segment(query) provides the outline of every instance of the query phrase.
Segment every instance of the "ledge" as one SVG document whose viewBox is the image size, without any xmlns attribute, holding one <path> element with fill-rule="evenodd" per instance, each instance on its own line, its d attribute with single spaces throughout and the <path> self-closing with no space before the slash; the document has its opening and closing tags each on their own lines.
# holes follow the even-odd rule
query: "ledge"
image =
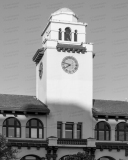
<svg viewBox="0 0 128 160">
<path fill-rule="evenodd" d="M 128 156 L 128 144 L 126 143 L 124 143 L 120 142 L 122 143 L 116 142 L 96 142 L 96 149 L 100 149 L 100 151 L 104 151 L 102 150 L 107 149 L 110 151 L 112 151 L 114 149 L 118 150 L 116 151 L 118 152 L 123 149 L 124 151 L 125 149 L 125 156 Z"/>
<path fill-rule="evenodd" d="M 58 43 L 56 48 L 58 52 L 62 52 L 60 51 L 65 52 L 65 51 L 74 53 L 77 52 L 75 53 L 80 53 L 85 54 L 86 51 L 87 53 L 86 47 L 84 47 L 81 45 L 73 45 L 69 44 L 71 45 L 67 44 L 62 44 Z"/>
<path fill-rule="evenodd" d="M 28 140 L 22 139 L 8 139 L 9 145 L 9 146 L 13 146 L 18 147 L 19 150 L 21 147 L 27 147 L 29 149 L 32 147 L 36 147 L 38 149 L 42 148 L 43 146 L 43 148 L 47 146 L 47 141 L 45 140 L 39 140 L 41 139 L 37 140 L 33 140 L 29 139 L 31 140 L 26 139 Z"/>
</svg>

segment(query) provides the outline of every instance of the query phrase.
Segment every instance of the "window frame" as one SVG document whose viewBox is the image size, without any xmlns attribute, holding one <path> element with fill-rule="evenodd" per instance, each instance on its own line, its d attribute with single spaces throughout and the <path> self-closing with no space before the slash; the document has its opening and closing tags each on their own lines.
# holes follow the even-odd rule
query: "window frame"
<svg viewBox="0 0 128 160">
<path fill-rule="evenodd" d="M 33 119 L 29 119 L 26 124 L 26 133 L 27 133 L 27 127 L 28 128 L 28 132 L 29 136 L 27 137 L 27 134 L 26 135 L 26 138 L 39 139 L 45 139 L 44 138 L 44 126 L 41 120 L 37 118 L 31 118 Z M 37 137 L 32 137 L 31 131 L 32 129 L 36 129 L 36 133 L 37 131 L 36 135 L 37 133 Z M 37 122 L 37 126 L 35 127 L 36 126 L 32 126 L 31 122 L 32 120 L 36 120 Z M 40 138 L 39 135 L 39 129 L 42 129 L 42 137 Z M 38 124 L 41 123 L 41 126 Z M 27 125 L 28 123 L 28 126 Z"/>
<path fill-rule="evenodd" d="M 17 118 L 13 117 L 8 117 L 10 118 L 6 118 L 4 121 L 2 126 L 2 133 L 4 136 L 3 132 L 3 128 L 5 128 L 6 132 L 6 137 L 11 138 L 21 138 L 21 124 L 19 120 Z M 9 134 L 9 128 L 13 128 L 14 130 L 14 137 L 10 137 Z M 14 119 L 14 125 L 9 125 L 9 119 Z M 19 128 L 20 132 L 19 131 L 19 136 L 17 136 L 17 128 Z M 17 125 L 18 122 L 19 125 Z M 6 121 L 6 124 L 4 124 L 5 123 Z"/>
<path fill-rule="evenodd" d="M 58 40 L 62 40 L 62 32 L 61 28 L 59 28 L 58 35 Z"/>
<path fill-rule="evenodd" d="M 78 132 L 77 133 L 77 139 L 82 139 L 82 123 L 78 123 L 77 125 L 77 131 L 81 131 L 80 132 L 80 138 L 78 138 Z M 80 126 L 80 130 L 78 127 L 78 126 Z"/>
<path fill-rule="evenodd" d="M 74 35 L 74 41 L 77 42 L 77 38 L 79 37 L 77 37 L 78 33 L 77 30 L 75 30 Z"/>
<path fill-rule="evenodd" d="M 125 128 L 128 127 L 128 124 L 125 122 L 120 122 L 116 125 L 115 132 L 115 141 L 128 141 L 128 135 L 125 133 L 128 133 L 128 129 Z M 124 138 L 123 136 L 123 140 L 119 138 L 121 137 L 120 136 L 119 133 L 122 132 L 123 132 Z M 124 129 L 119 129 L 119 125 L 122 124 L 124 124 Z"/>
<path fill-rule="evenodd" d="M 111 128 L 109 124 L 110 123 L 108 123 L 104 121 L 102 121 L 98 122 L 95 126 L 95 136 L 96 140 L 105 141 L 110 141 L 111 138 L 110 134 L 111 136 Z M 99 133 L 100 133 L 101 130 L 104 134 L 102 135 L 104 135 L 104 139 L 100 139 Z M 104 128 L 102 129 L 99 128 L 99 124 L 104 122 Z M 107 140 L 107 131 L 108 133 L 109 138 Z M 108 128 L 108 129 L 107 130 L 107 128 Z"/>
<path fill-rule="evenodd" d="M 57 122 L 57 137 L 60 138 L 62 138 L 62 122 Z M 58 128 L 60 131 L 60 137 L 58 135 Z M 60 126 L 59 127 L 59 125 L 60 125 Z"/>
<path fill-rule="evenodd" d="M 65 124 L 65 138 L 69 139 L 73 139 L 74 137 L 73 138 L 74 130 L 74 123 L 72 122 L 66 122 Z M 71 131 L 72 133 L 72 137 L 70 138 L 66 137 L 66 131 Z M 72 127 L 72 129 L 66 129 L 67 126 L 66 125 L 71 125 Z"/>
</svg>

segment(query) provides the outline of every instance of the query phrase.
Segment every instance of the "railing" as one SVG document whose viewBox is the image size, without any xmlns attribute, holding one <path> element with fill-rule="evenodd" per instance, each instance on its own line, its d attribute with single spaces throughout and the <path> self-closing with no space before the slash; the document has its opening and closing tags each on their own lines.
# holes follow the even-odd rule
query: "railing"
<svg viewBox="0 0 128 160">
<path fill-rule="evenodd" d="M 72 139 L 64 138 L 60 138 L 57 140 L 57 144 L 64 145 L 62 144 L 67 145 L 87 145 L 87 139 Z"/>
</svg>

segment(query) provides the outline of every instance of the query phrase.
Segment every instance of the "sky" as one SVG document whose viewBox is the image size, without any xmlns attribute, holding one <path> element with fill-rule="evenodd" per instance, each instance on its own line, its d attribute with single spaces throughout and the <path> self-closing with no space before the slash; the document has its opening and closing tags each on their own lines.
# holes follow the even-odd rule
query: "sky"
<svg viewBox="0 0 128 160">
<path fill-rule="evenodd" d="M 41 35 L 46 25 L 51 14 L 52 13 L 61 8 L 68 8 L 72 10 L 79 18 L 79 22 L 84 22 L 88 24 L 87 29 L 87 43 L 94 43 L 94 52 L 96 55 L 93 61 L 93 98 L 98 99 L 119 100 L 124 101 L 128 100 L 128 0 L 63 0 L 65 1 L 59 0 L 0 0 L 0 94 L 36 95 L 36 68 L 35 64 L 32 59 L 37 50 L 42 47 L 41 40 Z"/>
</svg>

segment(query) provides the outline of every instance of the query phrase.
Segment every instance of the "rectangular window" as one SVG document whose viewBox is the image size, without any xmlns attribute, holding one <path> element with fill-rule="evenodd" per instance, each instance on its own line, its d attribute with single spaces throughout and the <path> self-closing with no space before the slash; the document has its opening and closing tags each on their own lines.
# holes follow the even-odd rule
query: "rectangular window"
<svg viewBox="0 0 128 160">
<path fill-rule="evenodd" d="M 26 128 L 26 138 L 30 138 L 29 135 L 29 128 Z"/>
<path fill-rule="evenodd" d="M 57 124 L 57 136 L 58 138 L 62 138 L 62 124 L 63 123 L 59 122 Z"/>
<path fill-rule="evenodd" d="M 16 137 L 18 137 L 19 139 L 20 135 L 20 128 L 16 128 Z"/>
<path fill-rule="evenodd" d="M 35 128 L 31 128 L 31 138 L 37 138 L 37 129 Z"/>
<path fill-rule="evenodd" d="M 42 129 L 39 129 L 39 138 L 42 138 Z"/>
<path fill-rule="evenodd" d="M 106 139 L 105 140 L 109 141 L 110 140 L 109 135 L 109 131 L 106 131 Z"/>
<path fill-rule="evenodd" d="M 119 131 L 119 141 L 124 141 L 124 131 Z"/>
<path fill-rule="evenodd" d="M 95 138 L 97 141 L 97 131 L 95 131 Z"/>
<path fill-rule="evenodd" d="M 66 123 L 65 126 L 65 138 L 71 138 L 72 140 L 73 136 L 73 123 Z"/>
<path fill-rule="evenodd" d="M 83 124 L 79 123 L 77 125 L 77 139 L 81 139 L 82 137 L 82 125 Z"/>
<path fill-rule="evenodd" d="M 13 136 L 14 138 L 14 127 L 9 127 L 8 130 L 8 137 L 12 138 Z"/>
<path fill-rule="evenodd" d="M 6 136 L 6 127 L 3 127 L 3 135 Z"/>
<path fill-rule="evenodd" d="M 105 140 L 104 135 L 104 131 L 99 131 L 99 140 Z"/>
</svg>

